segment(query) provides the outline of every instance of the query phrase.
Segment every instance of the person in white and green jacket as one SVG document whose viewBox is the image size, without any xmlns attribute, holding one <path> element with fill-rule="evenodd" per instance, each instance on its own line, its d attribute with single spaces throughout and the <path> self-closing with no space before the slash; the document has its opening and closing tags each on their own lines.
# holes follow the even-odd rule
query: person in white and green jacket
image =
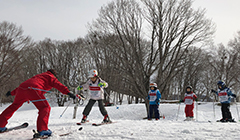
<svg viewBox="0 0 240 140">
<path fill-rule="evenodd" d="M 88 77 L 90 78 L 85 84 L 78 86 L 77 90 L 89 90 L 90 95 L 90 99 L 88 103 L 83 112 L 83 116 L 81 122 L 81 123 L 85 123 L 88 116 L 91 110 L 93 105 L 94 105 L 97 100 L 100 111 L 104 117 L 103 122 L 104 123 L 111 122 L 111 121 L 105 108 L 103 104 L 104 94 L 104 88 L 106 88 L 108 87 L 108 83 L 101 79 L 98 75 L 98 74 L 97 70 L 93 69 L 89 71 L 89 73 Z"/>
</svg>

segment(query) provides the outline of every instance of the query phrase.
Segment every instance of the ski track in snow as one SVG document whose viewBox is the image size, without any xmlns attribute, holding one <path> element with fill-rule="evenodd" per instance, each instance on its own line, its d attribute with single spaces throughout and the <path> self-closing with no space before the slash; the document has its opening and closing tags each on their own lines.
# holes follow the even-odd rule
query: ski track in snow
<svg viewBox="0 0 240 140">
<path fill-rule="evenodd" d="M 158 140 L 156 139 L 164 140 L 168 139 L 173 140 L 200 140 L 204 139 L 211 140 L 239 140 L 240 138 L 239 131 L 240 133 L 240 123 L 219 123 L 215 121 L 221 118 L 220 106 L 215 106 L 215 110 L 216 118 L 214 118 L 213 111 L 213 107 L 212 103 L 204 103 L 198 106 L 198 120 L 193 122 L 184 122 L 185 117 L 184 110 L 185 105 L 181 103 L 180 112 L 177 121 L 178 104 L 160 104 L 160 112 L 164 114 L 166 118 L 158 121 L 152 120 L 150 121 L 141 119 L 146 116 L 145 104 L 120 105 L 118 110 L 116 106 L 106 107 L 110 117 L 115 123 L 99 126 L 92 126 L 91 123 L 100 123 L 103 118 L 97 106 L 94 106 L 88 118 L 91 121 L 78 127 L 75 123 L 80 121 L 82 117 L 82 113 L 84 106 L 78 107 L 77 119 L 72 119 L 73 115 L 73 105 L 69 107 L 60 119 L 60 115 L 66 107 L 52 107 L 49 123 L 49 127 L 53 132 L 53 136 L 47 139 L 52 140 L 128 140 Z M 27 122 L 29 123 L 29 127 L 24 129 L 11 131 L 11 132 L 0 134 L 0 140 L 24 140 L 32 138 L 33 133 L 31 129 L 36 129 L 36 123 L 38 112 L 32 104 L 27 104 L 25 103 L 13 116 L 9 121 L 7 127 L 15 126 Z M 234 119 L 238 121 L 238 117 L 235 104 L 230 107 Z M 71 132 L 73 133 L 66 136 L 60 137 L 56 134 L 61 134 Z M 0 112 L 1 112 L 9 105 L 0 106 Z M 77 131 L 80 127 L 84 127 L 81 131 Z M 194 108 L 195 120 L 196 118 L 196 111 Z M 211 123 L 208 122 L 209 119 Z"/>
</svg>

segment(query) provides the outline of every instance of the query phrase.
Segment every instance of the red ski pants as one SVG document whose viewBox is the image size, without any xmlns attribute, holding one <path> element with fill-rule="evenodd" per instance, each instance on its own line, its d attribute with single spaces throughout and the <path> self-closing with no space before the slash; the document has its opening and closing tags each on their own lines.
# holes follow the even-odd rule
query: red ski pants
<svg viewBox="0 0 240 140">
<path fill-rule="evenodd" d="M 192 105 L 186 105 L 185 107 L 185 111 L 186 117 L 194 117 L 193 108 L 194 110 L 194 104 Z"/>
<path fill-rule="evenodd" d="M 49 104 L 44 96 L 41 92 L 35 90 L 29 89 L 24 89 L 20 87 L 19 87 L 16 92 L 15 98 L 13 103 L 1 113 L 0 118 L 0 127 L 4 127 L 7 125 L 8 121 L 8 119 L 10 119 L 16 110 L 18 110 L 19 107 L 21 107 L 23 103 L 29 100 L 31 101 L 44 99 L 42 101 L 32 102 L 39 111 L 38 114 L 39 114 L 37 120 L 37 130 L 40 131 L 44 130 L 48 130 L 48 124 L 49 116 L 51 108 Z"/>
</svg>

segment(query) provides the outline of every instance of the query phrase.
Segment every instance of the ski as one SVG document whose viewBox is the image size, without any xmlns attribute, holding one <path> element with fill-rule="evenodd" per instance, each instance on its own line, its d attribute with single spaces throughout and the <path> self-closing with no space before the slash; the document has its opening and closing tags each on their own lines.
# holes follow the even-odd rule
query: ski
<svg viewBox="0 0 240 140">
<path fill-rule="evenodd" d="M 35 140 L 42 139 L 46 139 L 50 136 L 45 136 L 37 138 L 33 138 L 30 140 Z"/>
<path fill-rule="evenodd" d="M 238 123 L 235 121 L 223 121 L 223 122 L 219 120 L 215 121 L 217 122 L 226 123 Z"/>
<path fill-rule="evenodd" d="M 81 125 L 86 123 L 90 121 L 88 120 L 87 120 L 83 123 L 79 122 L 75 124 L 77 125 Z"/>
<path fill-rule="evenodd" d="M 92 126 L 99 126 L 107 124 L 117 123 L 115 122 L 107 122 L 105 123 L 92 123 Z"/>
<path fill-rule="evenodd" d="M 34 134 L 33 138 L 31 140 L 45 139 L 46 139 L 50 137 L 52 136 L 42 136 L 40 137 L 36 135 L 40 134 L 35 130 L 33 130 Z M 59 136 L 61 136 L 59 137 L 66 136 L 72 134 L 72 132 L 66 132 L 68 133 L 59 134 L 55 134 Z"/>
<path fill-rule="evenodd" d="M 8 127 L 5 131 L 1 132 L 0 133 L 3 133 L 8 132 L 14 130 L 16 130 L 28 127 L 29 124 L 28 123 L 24 123 L 21 125 L 9 128 Z"/>
</svg>

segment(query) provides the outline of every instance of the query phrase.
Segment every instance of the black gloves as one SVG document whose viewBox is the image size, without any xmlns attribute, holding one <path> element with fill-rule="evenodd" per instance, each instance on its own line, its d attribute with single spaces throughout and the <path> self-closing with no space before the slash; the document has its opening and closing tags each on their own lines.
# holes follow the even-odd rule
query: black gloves
<svg viewBox="0 0 240 140">
<path fill-rule="evenodd" d="M 236 98 L 236 94 L 232 94 L 231 96 L 235 98 Z"/>
<path fill-rule="evenodd" d="M 218 92 L 213 89 L 211 89 L 211 92 L 215 93 Z"/>
<path fill-rule="evenodd" d="M 70 96 L 70 98 L 71 98 L 75 99 L 76 97 L 74 94 L 70 93 L 66 94 Z"/>
<path fill-rule="evenodd" d="M 11 96 L 11 91 L 8 91 L 6 94 L 7 97 Z"/>
</svg>

